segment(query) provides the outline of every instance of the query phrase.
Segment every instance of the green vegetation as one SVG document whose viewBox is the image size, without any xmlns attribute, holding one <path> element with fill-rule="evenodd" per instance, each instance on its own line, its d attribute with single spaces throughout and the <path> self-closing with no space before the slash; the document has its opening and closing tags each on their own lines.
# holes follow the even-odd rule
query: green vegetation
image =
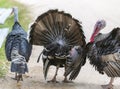
<svg viewBox="0 0 120 89">
<path fill-rule="evenodd" d="M 15 6 L 18 7 L 19 13 L 19 21 L 23 28 L 27 30 L 28 28 L 28 26 L 30 22 L 30 16 L 28 15 L 29 13 L 25 6 L 13 0 L 0 0 L 0 8 L 3 8 L 1 7 L 6 8 L 11 8 Z M 4 51 L 5 42 L 2 46 L 2 48 L 0 48 L 0 77 L 5 75 L 6 71 L 7 73 L 7 68 L 8 62 L 6 61 L 5 50 Z M 14 23 L 14 15 L 13 14 L 10 16 L 9 17 L 5 23 L 4 25 L 0 25 L 0 28 L 9 27 L 10 29 L 11 30 Z"/>
</svg>

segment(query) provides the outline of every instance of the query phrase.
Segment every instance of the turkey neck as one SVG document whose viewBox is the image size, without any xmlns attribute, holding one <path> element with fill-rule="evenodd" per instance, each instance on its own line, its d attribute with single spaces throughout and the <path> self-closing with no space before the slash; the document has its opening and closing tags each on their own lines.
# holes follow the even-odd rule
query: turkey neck
<svg viewBox="0 0 120 89">
<path fill-rule="evenodd" d="M 93 41 L 94 43 L 94 40 L 95 36 L 99 33 L 100 29 L 97 27 L 96 27 L 90 39 L 91 44 Z"/>
</svg>

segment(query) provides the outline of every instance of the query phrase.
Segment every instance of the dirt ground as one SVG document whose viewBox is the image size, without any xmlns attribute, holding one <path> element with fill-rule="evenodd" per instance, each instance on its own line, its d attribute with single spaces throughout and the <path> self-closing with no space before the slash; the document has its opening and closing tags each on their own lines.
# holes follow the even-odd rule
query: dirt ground
<svg viewBox="0 0 120 89">
<path fill-rule="evenodd" d="M 64 77 L 63 78 L 64 69 L 61 68 L 58 72 L 57 80 L 60 82 L 55 84 L 53 83 L 47 83 L 46 81 L 51 79 L 54 73 L 55 67 L 50 67 L 50 68 L 47 80 L 44 80 L 44 78 L 42 68 L 43 68 L 42 64 L 42 60 L 40 60 L 40 63 L 36 63 L 38 55 L 41 52 L 42 48 L 43 47 L 33 46 L 33 50 L 30 61 L 29 61 L 28 65 L 29 69 L 29 73 L 27 74 L 29 77 L 24 76 L 23 80 L 21 83 L 20 81 L 21 85 L 22 86 L 18 86 L 15 80 L 11 79 L 14 77 L 14 73 L 9 72 L 5 78 L 1 79 L 0 80 L 0 89 L 102 89 L 101 85 L 106 84 L 108 83 L 109 79 L 106 75 L 101 75 L 97 72 L 94 69 L 91 65 L 90 66 L 88 60 L 86 64 L 83 68 L 82 66 L 82 69 L 79 75 L 76 80 L 73 81 L 73 83 L 63 83 L 62 81 Z M 119 83 L 120 80 L 118 79 L 116 79 L 114 83 L 114 89 L 119 89 L 120 86 Z"/>
<path fill-rule="evenodd" d="M 87 58 L 87 63 L 82 68 L 80 72 L 78 77 L 72 82 L 74 83 L 63 83 L 62 81 L 64 77 L 63 78 L 64 69 L 60 69 L 58 72 L 57 80 L 58 78 L 59 83 L 54 84 L 52 83 L 47 83 L 46 80 L 44 80 L 42 68 L 43 68 L 42 63 L 42 59 L 38 64 L 37 61 L 38 56 L 43 48 L 38 46 L 33 46 L 33 49 L 32 54 L 30 58 L 30 60 L 28 64 L 29 69 L 29 73 L 26 75 L 29 75 L 29 77 L 25 77 L 24 75 L 24 80 L 25 81 L 21 82 L 21 86 L 17 86 L 16 83 L 16 81 L 10 78 L 14 77 L 14 73 L 9 72 L 4 79 L 0 79 L 0 89 L 102 89 L 101 85 L 106 84 L 108 83 L 110 78 L 109 79 L 106 75 L 102 75 L 100 74 L 96 71 L 94 69 L 89 63 L 88 59 Z M 47 2 L 50 0 L 30 0 L 32 1 L 26 0 L 17 0 L 20 2 L 26 5 L 29 9 L 31 13 L 31 15 L 33 19 L 31 22 L 34 21 L 35 18 L 44 11 L 45 11 L 53 7 L 57 8 L 56 7 L 61 5 L 60 1 L 58 0 L 58 2 L 54 0 L 51 0 L 51 2 Z M 92 31 L 90 32 L 88 28 L 93 25 L 95 21 L 92 21 L 91 18 L 92 14 L 94 14 L 95 15 L 93 20 L 96 20 L 97 17 L 99 17 L 96 9 L 94 9 L 91 7 L 89 7 L 89 6 L 89 3 L 87 8 L 82 8 L 85 13 L 84 12 L 81 16 L 82 19 L 83 17 L 83 16 L 88 15 L 88 16 L 88 19 L 86 16 L 84 19 L 86 20 L 81 19 L 83 22 L 83 26 L 84 30 L 86 27 L 87 31 L 85 34 L 85 35 L 89 33 L 90 35 L 92 32 Z M 116 19 L 115 18 L 111 18 L 106 16 L 108 14 L 104 13 L 105 18 L 107 19 L 109 24 L 111 25 L 111 21 L 113 21 L 114 25 L 111 26 L 116 26 L 117 22 L 118 23 Z M 55 68 L 52 66 L 50 68 L 47 80 L 51 79 L 54 73 Z M 116 78 L 114 84 L 114 89 L 120 89 L 120 79 L 118 78 Z M 85 1 L 87 2 L 87 0 L 80 0 L 84 2 L 80 3 L 79 2 L 75 7 L 75 8 L 79 8 L 78 5 L 79 4 L 82 6 L 84 6 L 81 4 L 86 2 Z M 87 11 L 89 11 L 90 12 L 88 8 L 92 9 L 90 10 L 94 13 L 87 15 Z M 65 4 L 69 2 L 70 1 L 71 3 L 74 1 L 70 0 L 66 0 L 65 3 Z M 78 16 L 74 14 L 75 13 L 76 13 L 74 9 L 73 8 L 73 14 L 76 18 Z M 67 7 L 67 6 L 65 7 L 69 10 L 67 11 L 70 12 L 69 6 Z M 88 35 L 86 39 L 87 41 L 90 36 Z M 52 3 L 53 2 L 52 6 L 51 4 L 49 6 L 49 3 Z M 91 19 L 91 24 L 88 24 L 90 21 Z M 85 26 L 85 25 L 87 22 L 87 26 Z M 101 0 L 101 2 L 103 1 L 105 0 Z M 64 7 L 64 3 L 62 3 L 63 5 Z M 96 13 L 94 12 L 95 10 L 96 12 Z M 63 1 L 65 0 L 60 0 Z M 94 1 L 96 0 L 92 0 Z M 112 5 L 111 3 L 110 5 Z M 78 18 L 79 20 L 79 17 Z"/>
</svg>

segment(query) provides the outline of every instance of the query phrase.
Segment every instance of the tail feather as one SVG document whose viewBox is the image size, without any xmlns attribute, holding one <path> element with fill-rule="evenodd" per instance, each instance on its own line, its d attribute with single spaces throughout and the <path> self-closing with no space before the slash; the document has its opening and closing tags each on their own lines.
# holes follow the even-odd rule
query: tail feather
<svg viewBox="0 0 120 89">
<path fill-rule="evenodd" d="M 50 65 L 50 63 L 48 59 L 46 59 L 43 69 L 44 71 L 43 72 L 45 80 L 46 79 Z"/>
<path fill-rule="evenodd" d="M 72 70 L 73 72 L 73 68 L 67 68 L 66 70 L 68 71 L 65 71 L 64 76 L 68 76 L 69 75 Z"/>
<path fill-rule="evenodd" d="M 66 66 L 66 70 L 64 76 L 66 76 L 70 75 L 69 79 L 72 80 L 74 80 L 78 75 L 81 69 L 81 68 L 84 64 L 86 59 L 84 58 L 86 58 L 84 54 L 84 52 L 82 48 L 78 46 L 76 46 L 72 48 L 70 52 L 70 56 L 67 57 Z"/>
<path fill-rule="evenodd" d="M 79 21 L 73 18 L 70 14 L 66 13 L 62 12 L 64 11 L 53 10 L 49 10 L 49 11 L 43 14 L 36 19 L 35 23 L 31 26 L 30 37 L 30 42 L 33 44 L 38 45 L 45 46 L 51 43 L 62 39 L 65 43 L 65 44 L 70 45 L 79 45 L 83 46 L 85 44 L 85 40 L 82 39 L 86 39 L 85 38 L 84 34 L 82 30 L 82 26 L 80 25 Z M 81 42 L 82 41 L 84 42 Z"/>
<path fill-rule="evenodd" d="M 26 74 L 24 73 L 28 72 L 28 68 L 27 63 L 24 63 L 20 62 L 22 63 L 12 62 L 11 65 L 11 72 L 15 72 L 21 74 Z"/>
<path fill-rule="evenodd" d="M 20 55 L 17 49 L 18 48 L 13 47 L 11 54 L 11 60 L 12 58 L 11 67 L 11 72 L 15 72 L 21 74 L 25 74 L 25 72 L 28 72 L 28 69 L 25 57 L 21 55 Z"/>
<path fill-rule="evenodd" d="M 78 67 L 72 71 L 71 76 L 70 74 L 69 80 L 73 80 L 78 76 L 79 72 L 80 71 L 82 66 L 80 64 L 79 67 Z"/>
<path fill-rule="evenodd" d="M 115 62 L 108 62 L 110 63 L 106 63 L 109 65 L 105 67 L 104 70 L 109 77 L 120 77 L 120 68 L 119 63 Z"/>
</svg>

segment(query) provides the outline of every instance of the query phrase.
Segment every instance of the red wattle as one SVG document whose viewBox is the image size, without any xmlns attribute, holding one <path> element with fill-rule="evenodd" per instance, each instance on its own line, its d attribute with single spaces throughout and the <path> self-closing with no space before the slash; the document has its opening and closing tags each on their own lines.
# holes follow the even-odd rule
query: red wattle
<svg viewBox="0 0 120 89">
<path fill-rule="evenodd" d="M 94 42 L 94 38 L 95 34 L 94 32 L 90 39 L 90 42 Z"/>
<path fill-rule="evenodd" d="M 94 42 L 94 39 L 96 35 L 99 31 L 99 30 L 96 26 L 96 29 L 95 29 L 93 34 L 92 35 L 90 39 L 90 42 Z"/>
</svg>

